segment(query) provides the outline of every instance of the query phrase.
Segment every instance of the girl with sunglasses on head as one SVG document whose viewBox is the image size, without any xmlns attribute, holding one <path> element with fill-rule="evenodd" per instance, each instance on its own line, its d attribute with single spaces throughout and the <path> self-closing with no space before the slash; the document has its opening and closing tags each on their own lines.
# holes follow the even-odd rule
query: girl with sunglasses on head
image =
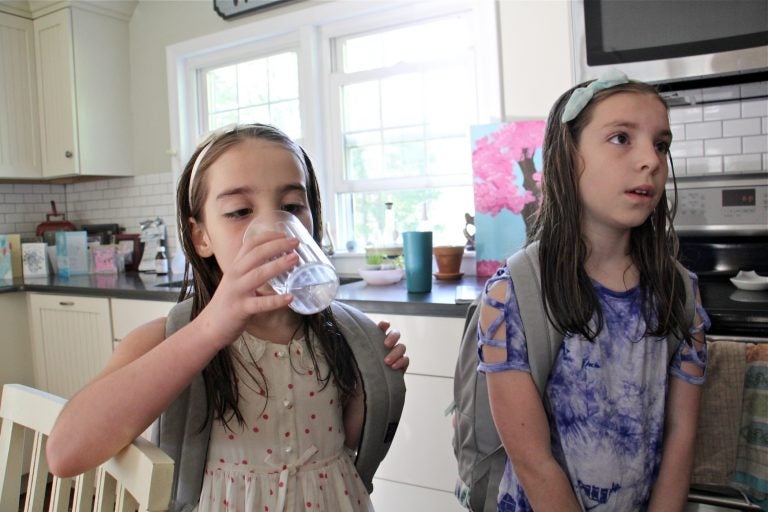
<svg viewBox="0 0 768 512">
<path fill-rule="evenodd" d="M 319 243 L 322 238 L 322 215 L 315 171 L 306 153 L 283 133 L 269 125 L 240 125 L 216 134 L 196 150 L 180 177 L 177 197 L 180 240 L 193 272 L 185 275 L 184 295 L 191 312 L 175 333 L 162 318 L 139 327 L 123 339 L 106 368 L 67 403 L 49 439 L 46 452 L 53 472 L 62 476 L 78 474 L 101 463 L 139 435 L 161 414 L 160 445 L 176 460 L 172 510 L 304 511 L 308 508 L 339 511 L 372 511 L 368 490 L 371 474 L 363 483 L 350 456 L 360 442 L 365 412 L 361 379 L 343 326 L 330 307 L 313 315 L 301 315 L 289 308 L 291 294 L 276 295 L 267 281 L 296 265 L 298 240 L 270 231 L 243 238 L 250 221 L 267 211 L 280 210 L 294 214 Z M 396 330 L 383 340 L 389 351 L 384 360 L 392 369 L 405 369 L 409 362 Z M 389 324 L 376 325 L 346 305 L 342 310 L 382 337 Z"/>
</svg>

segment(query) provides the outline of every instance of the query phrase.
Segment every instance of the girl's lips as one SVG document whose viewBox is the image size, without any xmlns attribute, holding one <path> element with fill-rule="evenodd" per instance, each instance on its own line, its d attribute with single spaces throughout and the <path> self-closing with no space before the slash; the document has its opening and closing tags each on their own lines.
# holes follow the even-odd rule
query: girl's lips
<svg viewBox="0 0 768 512">
<path fill-rule="evenodd" d="M 655 192 L 653 187 L 647 186 L 640 186 L 625 191 L 625 194 L 635 200 L 644 201 L 648 201 L 653 200 L 655 196 Z"/>
</svg>

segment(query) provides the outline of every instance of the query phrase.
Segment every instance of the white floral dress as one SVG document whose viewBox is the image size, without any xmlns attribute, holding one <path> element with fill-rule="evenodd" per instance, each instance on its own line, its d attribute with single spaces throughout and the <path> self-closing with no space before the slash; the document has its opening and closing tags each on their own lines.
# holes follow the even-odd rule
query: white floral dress
<svg viewBox="0 0 768 512">
<path fill-rule="evenodd" d="M 245 422 L 242 426 L 232 417 L 229 430 L 219 421 L 214 421 L 208 452 L 208 458 L 198 510 L 203 511 L 272 512 L 276 511 L 297 512 L 319 511 L 336 512 L 374 511 L 369 496 L 344 446 L 345 439 L 338 388 L 332 378 L 325 388 L 318 380 L 304 340 L 292 340 L 288 345 L 274 344 L 244 333 L 235 346 L 242 364 L 235 363 L 239 383 L 240 406 Z M 318 347 L 315 351 L 321 375 L 328 375 L 328 366 Z M 246 369 L 257 377 L 260 386 L 246 373 Z M 267 381 L 266 392 L 260 375 L 260 369 Z"/>
</svg>

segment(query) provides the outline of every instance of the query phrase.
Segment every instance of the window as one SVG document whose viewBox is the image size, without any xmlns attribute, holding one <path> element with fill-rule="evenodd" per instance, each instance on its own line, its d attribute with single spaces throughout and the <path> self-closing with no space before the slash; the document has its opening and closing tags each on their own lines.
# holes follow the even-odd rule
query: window
<svg viewBox="0 0 768 512">
<path fill-rule="evenodd" d="M 423 19 L 328 38 L 332 57 L 330 78 L 331 114 L 330 145 L 327 150 L 332 163 L 336 213 L 337 235 L 341 243 L 354 239 L 358 246 L 377 245 L 398 245 L 402 241 L 384 228 L 386 203 L 392 202 L 397 230 L 431 229 L 437 243 L 462 244 L 465 213 L 474 213 L 471 161 L 470 125 L 489 121 L 478 101 L 478 51 L 474 29 L 475 16 L 470 9 L 444 15 L 437 14 Z"/>
<path fill-rule="evenodd" d="M 398 231 L 421 228 L 433 229 L 436 243 L 463 243 L 464 213 L 473 213 L 470 126 L 500 120 L 500 98 L 494 0 L 447 0 L 414 2 L 394 0 L 387 2 L 322 2 L 261 18 L 251 23 L 168 47 L 169 74 L 178 112 L 172 115 L 172 141 L 179 150 L 177 173 L 203 133 L 231 123 L 262 122 L 278 126 L 308 149 L 318 172 L 326 219 L 334 233 L 337 248 L 344 248 L 347 241 L 355 240 L 359 251 L 367 245 L 400 243 L 391 236 L 384 237 L 385 202 L 392 202 Z"/>
</svg>

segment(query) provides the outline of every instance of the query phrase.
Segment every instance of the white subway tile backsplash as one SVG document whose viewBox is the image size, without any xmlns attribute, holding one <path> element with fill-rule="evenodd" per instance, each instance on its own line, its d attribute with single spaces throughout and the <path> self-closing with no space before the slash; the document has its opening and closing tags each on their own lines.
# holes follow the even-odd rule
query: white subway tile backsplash
<svg viewBox="0 0 768 512">
<path fill-rule="evenodd" d="M 760 154 L 749 154 L 747 155 L 735 155 L 725 156 L 723 166 L 725 172 L 753 172 L 762 170 L 762 159 Z"/>
<path fill-rule="evenodd" d="M 685 176 L 687 173 L 687 162 L 685 158 L 677 158 L 677 159 L 673 157 L 674 172 L 676 176 Z M 670 172 L 671 174 L 671 169 Z"/>
<path fill-rule="evenodd" d="M 732 102 L 728 103 L 707 105 L 703 107 L 703 120 L 706 121 L 722 120 L 727 119 L 737 119 L 741 117 L 741 106 L 739 102 Z"/>
<path fill-rule="evenodd" d="M 762 97 L 768 97 L 768 81 L 763 81 L 761 82 L 754 82 L 747 84 L 741 84 L 741 98 Z"/>
<path fill-rule="evenodd" d="M 715 87 L 702 89 L 702 100 L 706 102 L 737 100 L 740 98 L 740 85 L 729 85 L 731 86 Z"/>
<path fill-rule="evenodd" d="M 717 138 L 722 137 L 722 122 L 716 121 L 712 122 L 693 123 L 687 124 L 686 129 L 687 140 L 706 139 Z"/>
<path fill-rule="evenodd" d="M 675 142 L 685 140 L 685 124 L 671 124 L 670 129 L 672 133 L 674 143 Z"/>
<path fill-rule="evenodd" d="M 762 123 L 761 121 L 762 127 L 762 133 L 764 134 L 768 134 L 768 117 L 764 117 L 766 118 L 762 118 Z"/>
<path fill-rule="evenodd" d="M 682 158 L 704 156 L 704 141 L 700 140 L 686 141 L 688 140 L 675 141 L 673 137 L 673 143 L 671 147 L 671 153 L 674 158 Z"/>
<path fill-rule="evenodd" d="M 709 139 L 704 141 L 704 156 L 727 155 L 739 154 L 742 152 L 741 145 L 741 138 L 737 137 L 731 138 Z"/>
<path fill-rule="evenodd" d="M 764 153 L 768 152 L 768 136 L 764 135 L 756 135 L 758 136 L 744 137 L 742 140 L 742 152 L 746 154 L 749 153 Z"/>
<path fill-rule="evenodd" d="M 760 134 L 761 130 L 761 118 L 751 118 L 735 120 L 729 120 L 723 121 L 723 125 L 722 129 L 724 137 L 743 136 L 747 136 Z"/>
<path fill-rule="evenodd" d="M 721 173 L 723 169 L 722 158 L 718 156 L 716 157 L 709 157 L 691 158 L 687 159 L 687 175 L 699 175 L 715 173 Z"/>
<path fill-rule="evenodd" d="M 742 112 L 742 118 L 753 117 L 763 117 L 768 116 L 768 99 L 756 99 L 752 100 L 745 100 L 741 102 Z"/>
<path fill-rule="evenodd" d="M 670 109 L 670 123 L 675 124 L 698 122 L 702 121 L 703 117 L 702 111 L 702 107 L 693 106 L 691 107 L 678 107 Z"/>
</svg>

